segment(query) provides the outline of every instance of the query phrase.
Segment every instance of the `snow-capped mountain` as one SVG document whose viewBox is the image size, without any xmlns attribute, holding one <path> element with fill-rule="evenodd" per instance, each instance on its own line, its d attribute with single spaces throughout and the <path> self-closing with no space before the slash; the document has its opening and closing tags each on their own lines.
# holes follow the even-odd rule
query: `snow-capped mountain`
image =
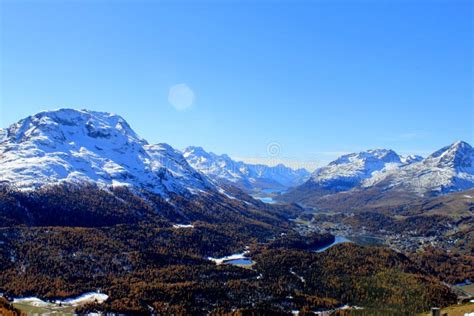
<svg viewBox="0 0 474 316">
<path fill-rule="evenodd" d="M 231 159 L 228 155 L 218 155 L 211 152 L 207 152 L 203 148 L 191 146 L 185 149 L 183 155 L 187 160 L 189 164 L 212 179 L 222 183 L 231 184 L 247 191 L 257 191 L 265 189 L 272 189 L 283 190 L 287 188 L 301 184 L 308 178 L 309 172 L 304 169 L 295 170 L 280 164 L 272 167 L 260 164 L 249 164 Z"/>
<path fill-rule="evenodd" d="M 363 183 L 363 187 L 371 187 L 375 186 L 382 187 L 386 190 L 394 188 L 409 190 L 419 194 L 432 193 L 444 193 L 468 189 L 474 187 L 474 150 L 467 142 L 458 141 L 448 146 L 447 146 L 435 152 L 423 160 L 407 165 L 395 170 L 390 170 L 376 175 Z"/>
<path fill-rule="evenodd" d="M 314 186 L 331 190 L 336 192 L 349 190 L 361 184 L 366 179 L 371 178 L 374 174 L 384 172 L 388 170 L 398 169 L 402 165 L 409 163 L 415 158 L 406 159 L 400 156 L 392 150 L 382 149 L 376 149 L 344 155 L 324 167 L 319 168 L 313 173 L 309 182 Z"/>
<path fill-rule="evenodd" d="M 409 197 L 415 198 L 425 195 L 437 195 L 474 188 L 474 149 L 466 142 L 458 141 L 441 149 L 424 159 L 418 156 L 401 157 L 391 150 L 379 149 L 344 155 L 326 166 L 316 170 L 308 181 L 285 194 L 281 200 L 318 206 L 338 198 L 337 193 L 341 192 L 340 199 L 344 201 L 351 197 L 357 201 L 371 199 L 367 195 L 377 196 L 376 201 L 388 196 Z M 321 201 L 325 197 L 335 197 L 326 201 Z"/>
<path fill-rule="evenodd" d="M 51 111 L 45 111 L 26 118 L 12 125 L 0 133 L 0 183 L 7 183 L 22 189 L 34 188 L 47 184 L 55 184 L 64 182 L 77 183 L 89 182 L 104 186 L 127 186 L 145 189 L 166 196 L 171 192 L 182 194 L 190 194 L 200 191 L 216 190 L 214 186 L 203 176 L 191 167 L 180 153 L 167 144 L 150 145 L 136 134 L 122 117 L 113 114 L 84 110 L 60 109 Z"/>
</svg>

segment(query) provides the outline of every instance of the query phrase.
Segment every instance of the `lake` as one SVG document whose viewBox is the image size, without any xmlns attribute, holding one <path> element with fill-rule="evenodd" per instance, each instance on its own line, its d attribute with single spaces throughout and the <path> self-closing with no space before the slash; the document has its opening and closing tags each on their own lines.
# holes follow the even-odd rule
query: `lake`
<svg viewBox="0 0 474 316">
<path fill-rule="evenodd" d="M 219 258 L 208 257 L 207 259 L 213 261 L 218 265 L 223 264 L 228 264 L 240 266 L 250 266 L 254 264 L 254 262 L 248 257 L 247 256 L 249 252 L 250 251 L 246 250 L 243 252 L 230 255 Z"/>
<path fill-rule="evenodd" d="M 273 197 L 280 194 L 284 193 L 285 191 L 281 189 L 264 189 L 257 193 L 253 195 L 252 196 L 252 197 L 261 201 L 268 204 L 273 204 L 278 203 Z"/>
<path fill-rule="evenodd" d="M 247 258 L 240 258 L 242 259 L 237 259 L 226 261 L 223 263 L 228 264 L 235 265 L 248 266 L 252 265 L 254 263 L 251 259 Z"/>
<path fill-rule="evenodd" d="M 343 236 L 335 236 L 335 238 L 334 242 L 328 245 L 323 247 L 316 250 L 314 251 L 318 252 L 322 252 L 340 243 L 344 243 L 348 242 L 352 243 L 353 242 L 349 239 Z"/>
<path fill-rule="evenodd" d="M 271 197 L 258 197 L 256 198 L 263 202 L 269 204 L 273 204 L 277 202 Z"/>
</svg>

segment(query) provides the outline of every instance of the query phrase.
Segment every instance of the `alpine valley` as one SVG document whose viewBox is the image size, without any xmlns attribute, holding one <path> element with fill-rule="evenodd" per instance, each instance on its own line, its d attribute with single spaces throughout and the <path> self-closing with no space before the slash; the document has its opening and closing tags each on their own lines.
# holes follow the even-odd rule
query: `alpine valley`
<svg viewBox="0 0 474 316">
<path fill-rule="evenodd" d="M 294 170 L 281 164 L 271 167 L 261 164 L 255 165 L 233 160 L 227 155 L 217 155 L 211 152 L 206 152 L 202 147 L 189 147 L 184 150 L 183 155 L 191 166 L 215 180 L 224 185 L 232 185 L 250 193 L 260 193 L 263 191 L 275 191 L 279 192 L 287 190 L 288 188 L 297 186 L 308 180 L 310 173 L 305 169 Z"/>
<path fill-rule="evenodd" d="M 311 173 L 304 169 L 295 170 L 282 165 L 272 166 L 248 164 L 192 146 L 180 151 L 167 144 L 150 144 L 136 133 L 121 116 L 113 114 L 86 110 L 60 109 L 41 112 L 23 119 L 0 131 L 0 315 L 17 315 L 29 313 L 97 313 L 174 315 L 279 315 L 326 313 L 352 315 L 410 315 L 471 300 L 473 293 L 458 283 L 474 281 L 474 149 L 465 142 L 457 141 L 424 158 L 417 156 L 401 156 L 389 149 L 378 149 L 345 155 Z"/>
</svg>

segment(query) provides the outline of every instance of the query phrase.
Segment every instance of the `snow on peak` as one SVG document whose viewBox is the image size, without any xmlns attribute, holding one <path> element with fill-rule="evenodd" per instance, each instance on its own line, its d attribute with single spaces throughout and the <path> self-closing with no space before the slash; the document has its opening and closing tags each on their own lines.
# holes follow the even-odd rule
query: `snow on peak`
<svg viewBox="0 0 474 316">
<path fill-rule="evenodd" d="M 425 158 L 416 155 L 400 156 L 391 150 L 381 149 L 370 150 L 344 155 L 324 167 L 318 168 L 312 175 L 308 183 L 301 187 L 302 190 L 313 190 L 327 194 L 354 189 L 376 187 L 384 191 L 391 190 L 403 190 L 422 195 L 429 193 L 437 194 L 474 188 L 474 148 L 464 141 L 458 141 L 437 151 Z"/>
<path fill-rule="evenodd" d="M 272 167 L 260 164 L 249 164 L 239 161 L 235 161 L 225 154 L 219 155 L 206 151 L 201 147 L 190 146 L 185 149 L 183 155 L 187 160 L 191 166 L 215 180 L 226 183 L 230 183 L 246 190 L 277 189 L 283 189 L 303 183 L 309 175 L 309 172 L 304 169 L 294 170 L 281 164 Z"/>
<path fill-rule="evenodd" d="M 406 156 L 401 156 L 400 158 L 402 163 L 406 165 L 409 164 L 423 160 L 423 157 L 418 155 L 408 155 Z"/>
<path fill-rule="evenodd" d="M 387 188 L 403 188 L 408 189 L 422 195 L 426 193 L 443 193 L 460 190 L 468 189 L 474 187 L 474 150 L 467 142 L 457 141 L 451 145 L 444 147 L 430 155 L 426 158 L 401 167 L 399 170 L 392 170 L 384 173 L 365 182 L 364 187 L 377 185 Z"/>
<path fill-rule="evenodd" d="M 27 141 L 31 139 L 42 141 L 46 144 L 54 145 L 63 142 L 75 134 L 85 134 L 91 138 L 104 139 L 120 138 L 124 141 L 135 142 L 145 144 L 146 142 L 137 135 L 123 118 L 117 115 L 108 113 L 84 110 L 64 109 L 57 109 L 59 110 L 44 111 L 23 119 L 7 128 L 7 137 L 10 141 L 17 142 Z M 66 131 L 69 135 L 65 135 Z"/>
<path fill-rule="evenodd" d="M 0 182 L 6 182 L 25 189 L 64 182 L 80 183 L 91 182 L 104 186 L 128 186 L 146 189 L 166 196 L 169 192 L 188 193 L 195 189 L 205 190 L 210 188 L 210 184 L 188 165 L 179 152 L 167 144 L 150 145 L 136 134 L 122 117 L 114 114 L 84 110 L 60 109 L 51 111 L 45 111 L 21 120 L 7 128 L 0 145 Z"/>
<path fill-rule="evenodd" d="M 402 163 L 401 157 L 392 150 L 382 149 L 372 149 L 356 153 L 347 154 L 340 157 L 326 166 L 316 169 L 310 178 L 311 183 L 319 186 L 337 191 L 343 191 L 348 190 L 360 184 L 365 179 L 372 177 L 375 173 L 390 169 L 398 168 Z"/>
<path fill-rule="evenodd" d="M 384 162 L 388 163 L 393 162 L 399 163 L 401 161 L 399 156 L 392 150 L 382 149 L 369 149 L 369 150 L 356 153 L 347 154 L 340 157 L 334 161 L 329 164 L 332 165 L 339 165 L 354 162 L 362 162 L 365 164 L 370 164 L 376 162 Z"/>
<path fill-rule="evenodd" d="M 186 159 L 189 156 L 195 156 L 206 157 L 210 157 L 211 155 L 211 153 L 206 152 L 202 147 L 196 146 L 189 146 L 184 150 L 183 155 Z"/>
<path fill-rule="evenodd" d="M 454 167 L 472 167 L 472 155 L 474 150 L 468 143 L 461 141 L 457 141 L 449 146 L 444 147 L 430 155 L 427 159 L 431 161 L 435 162 L 441 165 L 445 164 Z"/>
</svg>

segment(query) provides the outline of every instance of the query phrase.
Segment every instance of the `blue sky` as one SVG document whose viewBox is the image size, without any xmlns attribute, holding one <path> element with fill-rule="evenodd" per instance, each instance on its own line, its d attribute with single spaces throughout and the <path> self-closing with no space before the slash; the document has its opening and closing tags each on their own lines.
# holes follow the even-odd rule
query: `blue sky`
<svg viewBox="0 0 474 316">
<path fill-rule="evenodd" d="M 0 127 L 4 127 L 24 117 L 42 110 L 62 107 L 83 108 L 120 113 L 139 134 L 152 143 L 166 142 L 178 148 L 197 144 L 218 153 L 227 153 L 232 156 L 257 160 L 279 159 L 288 161 L 324 163 L 341 153 L 381 147 L 390 148 L 402 153 L 428 153 L 459 139 L 474 143 L 473 67 L 473 1 L 356 1 L 65 1 L 20 1 L 2 0 L 1 5 L 1 81 Z M 274 157 L 268 153 L 269 144 L 278 144 L 278 155 Z M 170 99 L 170 87 L 185 88 L 176 90 Z"/>
</svg>

